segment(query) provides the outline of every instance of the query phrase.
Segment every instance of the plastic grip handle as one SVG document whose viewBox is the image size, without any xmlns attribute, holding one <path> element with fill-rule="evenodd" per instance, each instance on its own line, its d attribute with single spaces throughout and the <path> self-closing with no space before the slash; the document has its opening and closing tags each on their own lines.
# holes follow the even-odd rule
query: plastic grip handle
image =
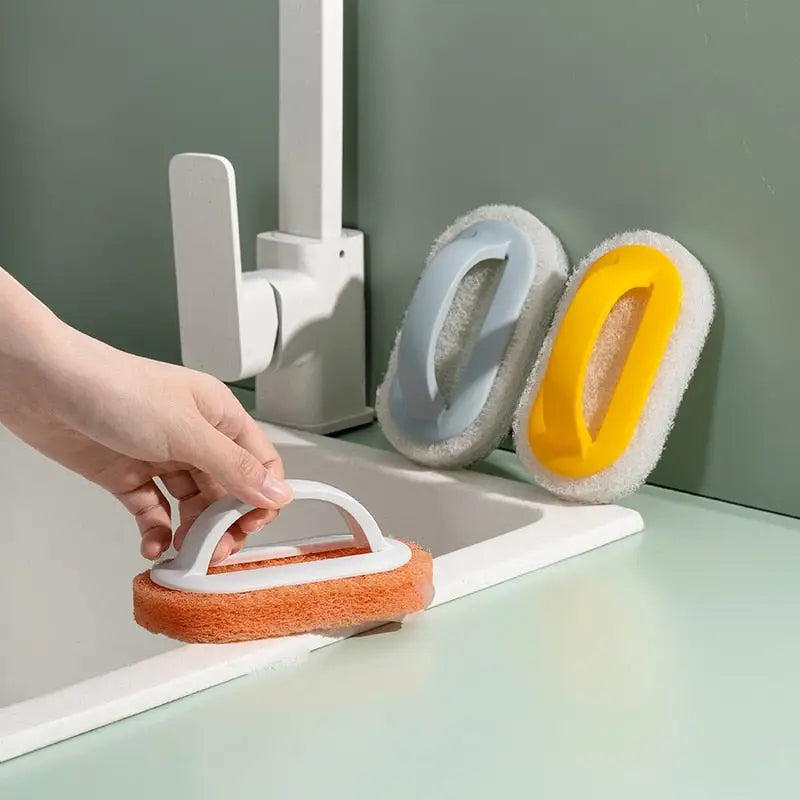
<svg viewBox="0 0 800 800">
<path fill-rule="evenodd" d="M 668 257 L 656 249 L 642 245 L 626 245 L 601 256 L 586 273 L 561 324 L 551 352 L 546 372 L 533 407 L 529 423 L 529 438 L 532 449 L 543 464 L 557 473 L 572 477 L 585 477 L 607 467 L 622 454 L 633 435 L 680 310 L 682 291 L 680 276 Z M 637 289 L 650 289 L 650 294 L 597 435 L 594 439 L 588 430 L 583 411 L 584 386 L 591 358 L 604 323 L 614 306 L 626 293 Z"/>
<path fill-rule="evenodd" d="M 188 532 L 181 549 L 171 565 L 172 569 L 186 575 L 206 575 L 215 548 L 229 527 L 254 507 L 229 496 L 212 504 L 198 516 Z M 335 487 L 320 482 L 305 480 L 287 480 L 293 491 L 295 501 L 310 500 L 320 500 L 337 506 L 348 525 L 356 547 L 367 547 L 375 553 L 384 549 L 385 541 L 375 520 L 366 508 L 352 496 Z"/>
<path fill-rule="evenodd" d="M 489 219 L 476 223 L 443 248 L 425 270 L 416 289 L 404 322 L 397 353 L 396 372 L 391 387 L 390 403 L 394 420 L 413 437 L 428 441 L 440 441 L 456 435 L 468 427 L 483 409 L 494 382 L 505 351 L 533 282 L 536 270 L 536 260 L 533 244 L 526 234 L 509 222 Z M 474 265 L 490 259 L 506 259 L 506 264 L 458 385 L 446 403 L 436 380 L 435 363 L 436 346 L 461 281 Z"/>
<path fill-rule="evenodd" d="M 408 309 L 398 352 L 397 378 L 400 383 L 405 401 L 415 407 L 424 408 L 440 399 L 440 393 L 435 374 L 435 350 L 446 318 L 460 283 L 468 272 L 480 262 L 492 259 L 505 259 L 508 253 L 509 239 L 497 231 L 477 231 L 474 235 L 453 241 L 438 254 L 421 278 Z"/>
</svg>

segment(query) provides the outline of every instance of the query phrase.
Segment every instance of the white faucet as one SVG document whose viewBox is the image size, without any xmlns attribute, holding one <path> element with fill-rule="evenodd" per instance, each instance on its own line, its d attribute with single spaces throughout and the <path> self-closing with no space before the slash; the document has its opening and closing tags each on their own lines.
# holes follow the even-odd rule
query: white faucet
<svg viewBox="0 0 800 800">
<path fill-rule="evenodd" d="M 364 250 L 362 232 L 341 228 L 342 154 L 343 0 L 279 0 L 279 231 L 257 235 L 257 270 L 242 273 L 234 167 L 225 157 L 184 152 L 170 162 L 169 176 L 182 357 L 184 364 L 229 381 L 256 376 L 256 418 L 324 434 L 372 421 L 374 411 L 365 404 L 365 354 Z"/>
</svg>

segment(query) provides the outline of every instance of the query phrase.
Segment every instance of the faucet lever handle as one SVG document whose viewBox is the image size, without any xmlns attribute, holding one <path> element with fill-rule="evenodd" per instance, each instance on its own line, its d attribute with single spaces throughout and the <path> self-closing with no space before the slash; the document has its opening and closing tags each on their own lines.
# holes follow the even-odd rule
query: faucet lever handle
<svg viewBox="0 0 800 800">
<path fill-rule="evenodd" d="M 266 275 L 257 271 L 242 273 L 235 172 L 231 163 L 225 157 L 208 154 L 184 153 L 172 157 L 169 168 L 169 179 L 182 360 L 185 365 L 214 375 L 222 380 L 230 381 L 253 376 L 265 370 L 272 362 L 278 331 L 278 311 L 274 291 Z"/>
</svg>

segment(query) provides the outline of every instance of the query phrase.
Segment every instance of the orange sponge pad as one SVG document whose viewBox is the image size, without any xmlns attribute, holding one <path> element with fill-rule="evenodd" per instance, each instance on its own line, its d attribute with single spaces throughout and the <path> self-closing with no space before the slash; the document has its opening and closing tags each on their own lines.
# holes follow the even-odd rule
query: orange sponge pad
<svg viewBox="0 0 800 800">
<path fill-rule="evenodd" d="M 411 560 L 395 570 L 374 574 L 231 594 L 193 593 L 169 589 L 154 583 L 147 570 L 133 580 L 134 617 L 137 623 L 153 633 L 161 633 L 184 642 L 223 643 L 250 640 L 346 627 L 368 622 L 392 621 L 424 609 L 433 597 L 432 556 L 413 543 L 407 542 L 412 551 Z M 367 551 L 349 548 L 334 551 L 259 562 L 209 568 L 209 574 L 359 554 Z"/>
</svg>

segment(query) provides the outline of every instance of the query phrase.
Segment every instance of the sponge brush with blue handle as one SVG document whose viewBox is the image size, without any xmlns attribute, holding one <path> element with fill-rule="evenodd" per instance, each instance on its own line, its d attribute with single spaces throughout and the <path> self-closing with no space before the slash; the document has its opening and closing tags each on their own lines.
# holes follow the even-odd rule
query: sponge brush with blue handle
<svg viewBox="0 0 800 800">
<path fill-rule="evenodd" d="M 487 204 L 457 219 L 435 240 L 402 327 L 396 339 L 377 399 L 377 416 L 386 437 L 397 450 L 419 464 L 435 468 L 462 468 L 488 455 L 508 435 L 516 403 L 537 356 L 568 275 L 568 259 L 557 236 L 535 216 L 516 206 Z"/>
</svg>

